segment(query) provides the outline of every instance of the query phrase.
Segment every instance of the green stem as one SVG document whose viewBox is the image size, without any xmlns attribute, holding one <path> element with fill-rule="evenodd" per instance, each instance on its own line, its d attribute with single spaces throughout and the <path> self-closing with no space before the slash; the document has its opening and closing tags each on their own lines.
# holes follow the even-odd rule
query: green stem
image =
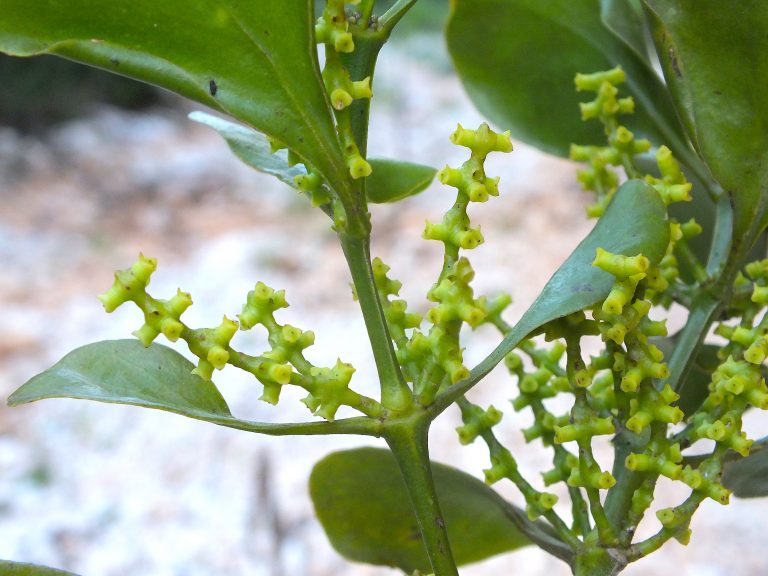
<svg viewBox="0 0 768 576">
<path fill-rule="evenodd" d="M 574 554 L 573 550 L 558 537 L 551 526 L 541 521 L 533 521 L 529 520 L 525 512 L 499 497 L 499 502 L 505 514 L 515 525 L 524 534 L 541 549 L 562 560 L 572 566 Z"/>
<path fill-rule="evenodd" d="M 385 438 L 399 466 L 409 493 L 410 500 L 418 522 L 425 547 L 435 576 L 458 576 L 458 571 L 453 558 L 444 519 L 438 501 L 432 476 L 428 450 L 428 432 L 431 421 L 425 418 L 410 420 L 398 426 L 387 426 Z"/>
<path fill-rule="evenodd" d="M 399 21 L 407 12 L 411 8 L 416 4 L 417 0 L 398 0 L 379 20 L 380 26 L 389 33 Z"/>
<path fill-rule="evenodd" d="M 367 28 L 370 19 L 373 12 L 374 6 L 376 0 L 362 0 L 359 6 L 359 10 L 361 17 L 361 21 L 363 28 Z"/>
<path fill-rule="evenodd" d="M 612 473 L 617 482 L 607 493 L 604 505 L 606 516 L 610 524 L 621 529 L 625 522 L 631 508 L 633 495 L 642 484 L 645 475 L 628 469 L 625 465 L 626 458 L 633 452 L 641 452 L 646 444 L 641 437 L 623 428 L 618 430 L 614 440 L 614 461 Z"/>
<path fill-rule="evenodd" d="M 371 264 L 369 238 L 358 238 L 339 233 L 340 240 L 352 277 L 353 282 L 368 333 L 380 383 L 382 405 L 389 410 L 402 411 L 410 407 L 413 401 L 412 394 L 403 377 L 397 360 L 385 317 L 375 284 Z"/>
<path fill-rule="evenodd" d="M 373 86 L 375 67 L 379 52 L 387 40 L 388 34 L 372 33 L 366 31 L 355 35 L 355 50 L 350 54 L 341 54 L 340 59 L 349 72 L 351 80 L 361 80 L 367 77 L 371 77 L 371 85 Z M 371 100 L 363 98 L 353 101 L 349 109 L 352 133 L 361 155 L 367 158 L 368 131 Z"/>
<path fill-rule="evenodd" d="M 239 430 L 273 436 L 296 435 L 327 435 L 332 434 L 361 435 L 381 437 L 381 425 L 379 421 L 365 417 L 356 417 L 332 421 L 324 421 L 300 423 L 269 423 L 241 420 L 232 417 L 203 415 L 199 417 L 187 413 L 183 415 L 222 426 Z"/>
<path fill-rule="evenodd" d="M 725 305 L 742 256 L 731 251 L 731 241 L 733 217 L 732 209 L 728 198 L 724 197 L 719 202 L 717 208 L 717 221 L 707 266 L 707 275 L 714 280 L 710 285 L 701 285 L 698 293 L 692 300 L 687 322 L 680 334 L 668 363 L 670 374 L 668 381 L 673 390 L 678 391 L 692 367 L 698 351 L 711 326 Z"/>
<path fill-rule="evenodd" d="M 574 576 L 616 576 L 623 570 L 627 563 L 626 558 L 618 551 L 614 549 L 607 549 L 599 547 L 589 547 L 577 554 L 573 571 Z"/>
</svg>

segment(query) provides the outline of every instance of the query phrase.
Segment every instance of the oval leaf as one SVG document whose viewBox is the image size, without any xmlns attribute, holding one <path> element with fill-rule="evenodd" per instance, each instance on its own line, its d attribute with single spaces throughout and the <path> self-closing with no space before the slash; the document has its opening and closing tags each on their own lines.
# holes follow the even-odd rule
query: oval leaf
<svg viewBox="0 0 768 576">
<path fill-rule="evenodd" d="M 430 563 L 423 546 L 417 521 L 411 508 L 407 491 L 396 461 L 388 449 L 361 448 L 331 454 L 316 464 L 310 478 L 310 492 L 318 517 L 335 549 L 350 560 L 379 565 L 395 566 L 409 573 L 415 570 L 430 571 Z M 482 482 L 467 474 L 448 466 L 432 463 L 432 469 L 436 490 L 444 516 L 455 560 L 459 565 L 478 561 L 531 543 L 517 528 L 504 509 L 510 505 Z"/>
<path fill-rule="evenodd" d="M 228 406 L 215 385 L 191 373 L 195 365 L 175 351 L 158 343 L 146 348 L 137 340 L 115 340 L 88 344 L 69 353 L 51 368 L 31 379 L 10 396 L 8 404 L 12 406 L 47 398 L 73 398 L 134 405 L 164 410 L 196 418 L 231 416 Z"/>
<path fill-rule="evenodd" d="M 73 573 L 38 565 L 8 561 L 4 560 L 0 560 L 0 573 L 4 576 L 77 576 Z"/>
<path fill-rule="evenodd" d="M 763 448 L 757 452 L 737 461 L 726 464 L 721 482 L 738 497 L 745 498 L 768 496 L 768 449 Z"/>
<path fill-rule="evenodd" d="M 743 255 L 764 227 L 768 213 L 768 36 L 768 3 L 761 0 L 745 0 L 738 2 L 723 2 L 719 0 L 645 0 L 653 20 L 654 38 L 668 84 L 690 137 L 714 177 L 731 196 L 734 207 L 733 251 Z"/>
<path fill-rule="evenodd" d="M 432 181 L 437 170 L 429 166 L 402 161 L 385 159 L 371 159 L 372 173 L 366 180 L 366 197 L 370 203 L 392 203 L 414 195 L 426 189 Z"/>
<path fill-rule="evenodd" d="M 162 410 L 223 426 L 245 431 L 270 435 L 308 435 L 342 433 L 348 434 L 377 435 L 376 422 L 366 417 L 355 417 L 333 421 L 272 423 L 243 420 L 233 417 L 224 399 L 214 384 L 193 374 L 194 365 L 176 351 L 156 343 L 145 349 L 137 340 L 117 340 L 93 343 L 74 350 L 49 369 L 28 381 L 9 397 L 8 404 L 13 406 L 48 398 L 70 398 L 131 405 Z"/>
<path fill-rule="evenodd" d="M 499 125 L 512 130 L 515 137 L 551 153 L 567 156 L 570 143 L 603 144 L 605 137 L 598 122 L 581 122 L 577 104 L 585 98 L 572 88 L 576 72 L 588 73 L 608 69 L 621 64 L 627 73 L 629 90 L 636 100 L 636 115 L 624 117 L 631 129 L 655 142 L 668 144 L 679 157 L 683 158 L 682 131 L 665 87 L 646 61 L 631 47 L 602 24 L 600 0 L 468 0 L 455 0 L 446 33 L 449 50 L 459 75 L 470 97 L 481 112 Z"/>
<path fill-rule="evenodd" d="M 352 188 L 334 126 L 330 107 L 319 71 L 313 33 L 313 2 L 309 0 L 263 0 L 255 4 L 230 0 L 199 0 L 195 2 L 180 0 L 75 0 L 53 4 L 45 0 L 4 0 L 0 22 L 0 51 L 19 56 L 48 53 L 65 57 L 158 85 L 226 113 L 281 141 L 314 166 L 342 195 Z"/>
<path fill-rule="evenodd" d="M 525 338 L 548 322 L 595 305 L 608 295 L 615 281 L 613 276 L 592 265 L 598 246 L 615 254 L 631 255 L 644 254 L 654 266 L 665 254 L 669 241 L 669 230 L 666 207 L 656 191 L 642 180 L 630 180 L 621 185 L 608 208 L 593 229 L 549 280 L 535 301 L 497 347 L 479 365 L 474 368 L 466 379 L 453 385 L 435 403 L 442 408 L 476 384 Z"/>
</svg>

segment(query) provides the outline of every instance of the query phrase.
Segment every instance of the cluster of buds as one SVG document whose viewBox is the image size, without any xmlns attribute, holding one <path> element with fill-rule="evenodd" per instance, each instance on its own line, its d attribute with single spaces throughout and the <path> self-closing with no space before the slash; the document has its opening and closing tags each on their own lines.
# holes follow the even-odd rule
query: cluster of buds
<svg viewBox="0 0 768 576">
<path fill-rule="evenodd" d="M 595 192 L 595 202 L 587 207 L 587 216 L 598 217 L 602 215 L 614 196 L 620 181 L 619 175 L 610 167 L 623 167 L 628 177 L 640 177 L 642 171 L 637 169 L 636 157 L 651 150 L 651 143 L 645 139 L 636 139 L 631 131 L 619 123 L 618 115 L 634 113 L 634 103 L 631 97 L 618 98 L 618 86 L 626 81 L 626 75 L 620 66 L 611 70 L 589 74 L 577 74 L 575 80 L 576 90 L 593 92 L 597 94 L 593 101 L 579 104 L 583 120 L 598 119 L 603 125 L 608 141 L 607 146 L 593 146 L 571 145 L 570 159 L 588 163 L 588 167 L 578 172 L 578 178 L 585 190 Z M 704 269 L 688 246 L 688 241 L 702 232 L 702 228 L 692 219 L 684 224 L 670 217 L 670 243 L 665 256 L 657 266 L 647 272 L 646 285 L 650 302 L 668 307 L 672 304 L 672 296 L 666 293 L 669 286 L 677 280 L 680 274 L 677 254 L 683 255 L 693 276 L 700 279 L 705 275 Z M 666 205 L 691 199 L 692 184 L 688 181 L 679 164 L 668 147 L 662 145 L 656 152 L 655 157 L 659 177 L 648 174 L 643 177 L 659 194 Z"/>
<path fill-rule="evenodd" d="M 316 41 L 325 45 L 325 64 L 322 73 L 323 80 L 333 108 L 337 124 L 337 129 L 348 169 L 352 178 L 357 179 L 369 176 L 372 171 L 371 166 L 361 154 L 352 132 L 349 108 L 354 100 L 372 98 L 371 81 L 370 77 L 353 80 L 349 71 L 342 61 L 341 55 L 353 52 L 355 48 L 354 39 L 352 34 L 344 0 L 327 0 L 322 16 L 318 20 L 315 27 Z M 358 0 L 350 3 L 357 4 Z"/>
<path fill-rule="evenodd" d="M 314 29 L 316 42 L 324 46 L 325 59 L 322 77 L 336 120 L 336 130 L 342 146 L 342 152 L 350 175 L 354 180 L 371 175 L 372 167 L 362 155 L 352 132 L 349 106 L 356 100 L 367 100 L 372 99 L 371 76 L 353 80 L 340 55 L 351 54 L 355 49 L 354 37 L 350 27 L 351 16 L 346 9 L 346 4 L 359 4 L 360 0 L 327 0 L 321 16 L 317 19 Z M 298 157 L 292 150 L 288 150 L 288 163 L 290 167 L 302 163 L 307 173 L 294 176 L 294 184 L 297 189 L 309 196 L 313 205 L 326 207 L 332 216 L 337 229 L 343 228 L 347 221 L 345 208 L 338 200 L 315 167 Z M 272 153 L 287 148 L 284 144 L 270 137 Z"/>
<path fill-rule="evenodd" d="M 498 179 L 485 176 L 484 163 L 487 155 L 495 151 L 511 152 L 512 146 L 508 133 L 495 133 L 486 123 L 474 131 L 459 126 L 451 136 L 452 143 L 470 148 L 470 158 L 458 169 L 446 166 L 439 174 L 440 181 L 457 189 L 457 199 L 439 224 L 427 223 L 423 236 L 443 243 L 445 249 L 444 266 L 438 279 L 426 297 L 435 304 L 427 313 L 426 318 L 432 325 L 427 333 L 418 330 L 420 318 L 406 314 L 404 301 L 389 301 L 388 296 L 396 294 L 400 283 L 393 284 L 383 273 L 377 273 L 374 261 L 374 276 L 393 338 L 397 346 L 397 356 L 407 380 L 414 382 L 414 389 L 420 402 L 428 404 L 444 381 L 454 383 L 468 376 L 469 372 L 463 363 L 463 351 L 459 343 L 459 333 L 464 323 L 474 328 L 485 322 L 500 321 L 501 312 L 512 300 L 506 294 L 491 300 L 485 297 L 475 298 L 471 283 L 475 274 L 467 258 L 458 256 L 460 249 L 473 249 L 484 241 L 478 228 L 471 228 L 466 206 L 472 201 L 485 202 L 491 196 L 498 196 Z M 416 328 L 409 336 L 404 334 L 405 328 Z"/>
<path fill-rule="evenodd" d="M 221 323 L 213 328 L 191 329 L 181 319 L 181 315 L 192 303 L 190 295 L 179 290 L 170 300 L 159 300 L 146 293 L 150 278 L 157 266 L 157 260 L 140 255 L 138 261 L 128 269 L 116 272 L 113 286 L 99 297 L 108 313 L 126 302 L 133 302 L 144 314 L 144 325 L 133 334 L 147 347 L 162 333 L 171 341 L 182 339 L 199 361 L 193 373 L 209 381 L 215 370 L 221 370 L 228 364 L 249 372 L 262 383 L 264 390 L 260 399 L 272 404 L 278 403 L 282 386 L 292 384 L 304 388 L 309 394 L 303 401 L 312 412 L 328 420 L 332 420 L 340 406 L 345 405 L 358 409 L 368 415 L 374 415 L 381 410 L 381 405 L 348 389 L 355 368 L 338 360 L 335 366 L 328 368 L 314 366 L 303 357 L 303 350 L 314 343 L 314 334 L 286 324 L 282 325 L 275 320 L 274 312 L 287 306 L 284 291 L 275 291 L 259 281 L 249 294 L 237 321 L 224 317 Z M 233 349 L 231 342 L 238 329 L 247 330 L 259 324 L 267 330 L 270 350 L 258 356 L 251 356 Z"/>
<path fill-rule="evenodd" d="M 554 468 L 542 474 L 545 485 L 566 482 L 573 503 L 574 521 L 569 533 L 598 538 L 605 547 L 630 538 L 650 506 L 659 476 L 686 484 L 693 492 L 683 504 L 656 513 L 662 527 L 659 535 L 637 545 L 637 551 L 648 550 L 669 537 L 687 544 L 691 515 L 706 497 L 726 505 L 730 493 L 720 482 L 725 454 L 735 452 L 746 457 L 752 444 L 742 429 L 742 415 L 749 406 L 768 410 L 768 388 L 762 375 L 762 364 L 768 356 L 768 313 L 756 322 L 759 310 L 768 305 L 768 260 L 749 264 L 733 290 L 749 302 L 741 303 L 742 321 L 739 326 L 720 325 L 715 332 L 730 341 L 721 351 L 721 363 L 712 375 L 708 397 L 694 413 L 686 415 L 678 404 L 680 396 L 667 381 L 670 371 L 654 339 L 667 337 L 666 323 L 648 317 L 654 304 L 667 307 L 685 291 L 684 282 L 706 280 L 707 274 L 687 244 L 702 231 L 694 219 L 681 223 L 669 217 L 670 240 L 664 257 L 654 265 L 643 254 L 621 255 L 598 249 L 593 264 L 615 278 L 607 297 L 591 310 L 591 320 L 582 311 L 550 322 L 540 330 L 547 340 L 555 343 L 549 348 L 540 347 L 534 340 L 526 340 L 504 359 L 508 370 L 516 377 L 519 393 L 512 401 L 514 410 L 532 409 L 535 423 L 522 431 L 526 442 L 539 440 L 554 450 Z M 606 72 L 576 76 L 576 89 L 595 92 L 595 99 L 581 106 L 582 118 L 601 120 L 608 140 L 607 146 L 572 146 L 571 158 L 590 163 L 578 176 L 584 187 L 595 192 L 598 200 L 588 210 L 591 216 L 601 216 L 619 185 L 619 176 L 611 167 L 623 167 L 629 178 L 644 178 L 666 205 L 691 199 L 691 186 L 670 150 L 663 146 L 656 151 L 657 176 L 643 175 L 637 156 L 652 149 L 649 141 L 638 139 L 617 120 L 619 115 L 634 112 L 632 98 L 619 98 L 616 86 L 625 81 L 624 71 L 618 68 Z M 508 477 L 524 494 L 531 519 L 543 514 L 558 527 L 557 515 L 550 515 L 556 498 L 532 488 L 519 474 L 514 458 L 495 439 L 491 428 L 501 415 L 492 407 L 485 411 L 465 400 L 459 402 L 464 423 L 458 430 L 463 444 L 482 436 L 491 451 L 491 468 L 484 472 L 489 483 Z M 444 242 L 447 255 L 482 241 L 479 230 L 470 229 L 465 207 L 470 200 L 483 201 L 496 190 L 473 165 L 462 169 L 444 168 L 439 179 L 457 187 L 466 200 L 439 225 L 429 224 L 424 236 Z M 635 486 L 620 535 L 610 520 L 599 490 L 610 490 L 620 478 L 630 477 Z M 615 476 L 601 469 L 591 451 L 594 438 L 614 435 L 628 449 L 614 465 Z M 453 289 L 455 308 L 436 309 L 428 319 L 450 318 L 454 321 L 483 323 L 475 318 L 471 293 Z M 717 447 L 709 456 L 686 463 L 681 451 L 701 439 L 714 441 Z M 585 364 L 581 358 L 581 337 L 599 335 L 604 343 L 604 350 Z M 552 413 L 544 402 L 564 392 L 574 396 L 573 408 L 563 416 Z M 457 131 L 454 141 L 475 142 Z M 505 332 L 511 328 L 499 320 L 491 322 Z M 566 448 L 569 442 L 578 445 L 577 453 Z M 671 433 L 670 428 L 681 424 L 679 432 Z M 595 521 L 593 534 L 588 513 Z"/>
<path fill-rule="evenodd" d="M 601 217 L 619 186 L 619 177 L 611 167 L 627 166 L 635 155 L 646 153 L 651 147 L 650 141 L 643 139 L 637 139 L 629 129 L 619 124 L 618 115 L 634 113 L 635 105 L 632 97 L 618 98 L 618 86 L 626 81 L 626 75 L 620 66 L 608 71 L 589 74 L 577 74 L 575 78 L 576 91 L 587 91 L 597 93 L 593 101 L 579 104 L 583 120 L 598 119 L 604 126 L 608 141 L 608 146 L 589 146 L 572 144 L 569 155 L 573 160 L 588 163 L 588 168 L 579 171 L 577 177 L 584 189 L 595 193 L 596 201 L 587 207 L 587 216 L 592 217 Z"/>
</svg>

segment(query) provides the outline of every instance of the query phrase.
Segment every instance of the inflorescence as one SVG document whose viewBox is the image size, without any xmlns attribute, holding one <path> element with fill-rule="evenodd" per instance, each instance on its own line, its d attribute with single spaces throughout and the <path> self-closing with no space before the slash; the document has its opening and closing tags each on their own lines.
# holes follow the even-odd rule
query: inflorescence
<svg viewBox="0 0 768 576">
<path fill-rule="evenodd" d="M 489 450 L 491 466 L 484 472 L 488 484 L 508 478 L 522 492 L 531 521 L 544 516 L 565 543 L 576 549 L 588 543 L 627 550 L 627 560 L 639 559 L 672 538 L 687 544 L 691 517 L 705 497 L 726 505 L 730 492 L 719 482 L 728 454 L 748 455 L 753 442 L 742 429 L 743 414 L 750 408 L 768 409 L 768 391 L 761 368 L 768 352 L 768 260 L 751 263 L 736 280 L 730 315 L 741 319 L 737 326 L 723 321 L 715 332 L 725 339 L 703 403 L 683 411 L 678 392 L 672 386 L 661 343 L 670 341 L 665 321 L 651 319 L 652 308 L 679 302 L 708 275 L 687 244 L 702 228 L 693 220 L 683 224 L 669 217 L 670 239 L 666 254 L 656 266 L 641 254 L 625 255 L 598 249 L 592 264 L 615 278 L 607 298 L 593 307 L 551 322 L 541 330 L 551 345 L 528 338 L 504 358 L 507 370 L 517 383 L 517 394 L 511 401 L 514 411 L 531 410 L 535 422 L 521 432 L 527 442 L 538 441 L 553 451 L 553 467 L 541 474 L 544 488 L 563 483 L 571 501 L 571 524 L 562 520 L 557 511 L 558 496 L 530 484 L 519 471 L 516 460 L 493 432 L 503 413 L 494 406 L 483 408 L 462 397 L 457 400 L 464 423 L 456 430 L 462 445 L 482 438 Z M 485 241 L 479 227 L 472 227 L 467 207 L 499 195 L 498 180 L 485 174 L 487 154 L 513 150 L 509 132 L 497 133 L 484 123 L 475 131 L 458 126 L 450 141 L 469 150 L 470 158 L 459 167 L 446 166 L 437 174 L 441 183 L 456 189 L 456 199 L 439 223 L 427 222 L 423 237 L 443 244 L 443 267 L 427 296 L 431 305 L 424 318 L 410 310 L 398 295 L 402 284 L 389 276 L 390 268 L 377 257 L 372 263 L 374 281 L 403 376 L 412 388 L 418 406 L 429 407 L 441 390 L 469 376 L 460 339 L 461 328 L 490 324 L 506 335 L 512 328 L 500 316 L 511 301 L 510 295 L 476 297 L 471 284 L 475 272 L 463 252 L 474 249 Z M 262 400 L 276 405 L 284 385 L 299 386 L 308 392 L 304 402 L 313 413 L 331 421 L 341 406 L 349 406 L 374 419 L 384 416 L 382 405 L 349 389 L 354 367 L 339 360 L 333 367 L 316 367 L 303 356 L 315 334 L 277 321 L 274 313 L 288 305 L 283 291 L 276 291 L 259 282 L 249 294 L 237 321 L 226 317 L 214 328 L 191 329 L 180 318 L 192 302 L 190 295 L 180 290 L 168 300 L 155 299 L 146 290 L 157 261 L 142 256 L 130 269 L 116 272 L 114 285 L 100 298 L 109 313 L 130 300 L 144 313 L 144 325 L 133 334 L 147 347 L 161 334 L 171 341 L 184 340 L 198 361 L 194 372 L 206 380 L 228 364 L 249 372 L 263 385 Z M 603 215 L 622 179 L 615 169 L 622 168 L 628 178 L 642 178 L 656 190 L 666 205 L 691 199 L 691 186 L 669 148 L 662 146 L 655 151 L 655 172 L 648 175 L 642 168 L 653 146 L 619 123 L 619 116 L 634 112 L 634 99 L 618 95 L 626 74 L 619 68 L 576 77 L 576 90 L 595 93 L 595 99 L 580 106 L 583 120 L 596 119 L 603 124 L 607 145 L 571 146 L 571 158 L 588 164 L 577 176 L 585 189 L 594 192 L 596 201 L 587 208 L 589 216 Z M 352 81 L 340 55 L 353 52 L 355 43 L 343 0 L 329 0 L 316 26 L 316 39 L 325 45 L 326 60 L 323 74 L 352 179 L 370 175 L 370 165 L 360 154 L 352 134 L 349 109 L 354 100 L 371 98 L 370 77 Z M 633 543 L 634 531 L 646 515 L 660 477 L 687 484 L 692 493 L 682 504 L 656 512 L 662 529 L 644 541 Z M 267 330 L 270 349 L 256 357 L 234 350 L 230 344 L 238 329 L 247 330 L 259 325 Z M 316 204 L 334 203 L 328 190 L 310 165 L 306 175 L 298 177 L 297 187 L 311 193 Z M 601 467 L 593 451 L 599 437 L 614 439 L 616 459 L 611 471 Z M 700 440 L 714 441 L 714 448 L 706 457 L 686 458 L 684 451 Z M 585 359 L 581 343 L 588 338 L 601 340 L 602 351 Z M 612 517 L 608 509 L 613 497 L 627 499 L 623 518 Z M 558 414 L 549 400 L 566 395 L 573 401 L 569 410 Z M 343 221 L 343 208 L 333 205 L 335 223 Z"/>
<path fill-rule="evenodd" d="M 668 384 L 669 369 L 658 343 L 668 338 L 666 322 L 649 317 L 654 304 L 666 307 L 683 299 L 691 284 L 705 280 L 707 274 L 686 243 L 702 229 L 693 219 L 683 224 L 670 217 L 670 241 L 666 254 L 655 267 L 641 254 L 621 256 L 598 248 L 593 265 L 614 276 L 614 285 L 606 299 L 591 309 L 559 319 L 541 330 L 553 343 L 547 348 L 527 339 L 504 360 L 520 391 L 512 401 L 513 410 L 531 409 L 535 423 L 521 432 L 527 442 L 539 441 L 553 450 L 553 468 L 542 474 L 545 487 L 564 482 L 571 500 L 572 523 L 569 527 L 555 512 L 556 495 L 537 490 L 521 476 L 513 455 L 500 443 L 492 429 L 501 419 L 501 412 L 492 406 L 485 410 L 463 398 L 459 402 L 464 423 L 458 430 L 460 442 L 468 443 L 481 436 L 490 450 L 491 466 L 485 473 L 489 483 L 509 478 L 523 493 L 530 519 L 545 516 L 565 541 L 578 548 L 575 536 L 604 547 L 625 547 L 630 561 L 650 553 L 671 537 L 687 544 L 691 516 L 705 497 L 726 505 L 730 492 L 719 482 L 727 453 L 749 454 L 751 443 L 742 429 L 742 416 L 749 407 L 768 409 L 768 391 L 760 368 L 768 353 L 768 260 L 750 264 L 736 282 L 737 310 L 743 319 L 738 327 L 722 323 L 715 332 L 730 341 L 720 352 L 720 364 L 710 377 L 709 394 L 700 406 L 685 413 L 678 404 L 679 394 Z M 666 205 L 691 199 L 691 186 L 669 148 L 662 146 L 655 151 L 656 175 L 643 173 L 639 159 L 651 151 L 651 142 L 637 138 L 617 118 L 634 110 L 632 97 L 619 98 L 617 86 L 625 80 L 624 71 L 618 69 L 576 77 L 576 89 L 596 93 L 595 100 L 581 105 L 582 118 L 600 120 L 605 128 L 607 146 L 571 146 L 571 158 L 589 163 L 578 175 L 584 188 L 595 193 L 596 202 L 588 207 L 588 215 L 599 217 L 604 213 L 621 181 L 614 167 L 622 167 L 629 178 L 642 178 L 657 191 Z M 687 484 L 692 493 L 681 505 L 656 512 L 662 528 L 656 535 L 636 544 L 632 541 L 635 530 L 652 503 L 655 486 L 660 476 Z M 446 253 L 480 236 L 468 228 L 428 225 L 426 235 L 446 242 Z M 593 438 L 612 437 L 629 449 L 616 450 L 618 461 L 611 470 L 601 469 L 593 453 Z M 617 522 L 605 510 L 619 479 L 634 486 L 626 515 Z M 686 459 L 682 452 L 699 440 L 714 440 L 715 448 L 706 458 Z M 583 338 L 597 336 L 602 340 L 603 351 L 585 360 L 580 349 Z M 574 397 L 572 408 L 564 414 L 550 411 L 548 400 L 564 394 Z M 465 305 L 463 321 L 473 326 L 484 320 Z M 491 321 L 505 334 L 511 327 L 498 317 Z M 444 171 L 441 180 L 458 179 L 458 171 Z M 681 278 L 680 260 L 684 261 L 688 279 Z M 462 221 L 463 214 L 451 215 L 454 221 Z"/>
<path fill-rule="evenodd" d="M 277 311 L 288 306 L 284 291 L 276 291 L 259 281 L 249 294 L 237 321 L 224 317 L 220 324 L 213 328 L 191 329 L 181 319 L 181 315 L 192 303 L 191 295 L 180 290 L 170 300 L 158 300 L 147 293 L 147 286 L 157 265 L 157 260 L 140 255 L 139 259 L 131 268 L 116 272 L 113 286 L 99 298 L 109 313 L 124 303 L 133 302 L 144 314 L 144 325 L 133 333 L 145 346 L 149 346 L 161 333 L 170 341 L 183 340 L 199 361 L 193 372 L 202 378 L 210 380 L 215 370 L 220 370 L 229 364 L 252 374 L 264 386 L 260 400 L 277 405 L 282 388 L 288 384 L 303 388 L 308 394 L 303 401 L 313 414 L 332 420 L 341 405 L 349 406 L 368 416 L 377 417 L 384 411 L 379 403 L 348 389 L 355 368 L 339 359 L 333 367 L 316 367 L 305 358 L 303 351 L 314 343 L 314 333 L 286 324 L 281 324 L 274 318 Z M 248 330 L 260 324 L 268 333 L 269 350 L 257 357 L 234 350 L 230 342 L 238 330 Z"/>
</svg>

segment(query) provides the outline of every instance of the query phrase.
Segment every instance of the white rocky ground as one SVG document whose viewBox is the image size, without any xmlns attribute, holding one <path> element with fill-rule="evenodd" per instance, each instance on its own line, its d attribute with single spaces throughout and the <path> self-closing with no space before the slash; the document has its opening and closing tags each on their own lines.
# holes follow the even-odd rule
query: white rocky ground
<svg viewBox="0 0 768 576">
<path fill-rule="evenodd" d="M 135 310 L 127 308 L 107 317 L 94 296 L 110 285 L 113 269 L 129 265 L 140 250 L 161 260 L 152 285 L 154 294 L 165 297 L 179 286 L 193 293 L 195 304 L 184 317 L 194 326 L 212 325 L 225 313 L 235 315 L 256 279 L 286 290 L 292 306 L 280 318 L 317 333 L 311 357 L 328 365 L 338 356 L 358 367 L 355 383 L 373 382 L 373 372 L 355 302 L 351 301 L 346 269 L 326 219 L 287 188 L 239 164 L 215 134 L 186 120 L 182 113 L 133 115 L 103 109 L 88 119 L 63 126 L 41 141 L 0 129 L 0 253 L 4 272 L 0 280 L 0 396 L 4 396 L 74 347 L 94 340 L 126 337 L 141 323 Z M 348 564 L 330 548 L 313 516 L 305 485 L 313 463 L 332 450 L 371 442 L 348 438 L 265 438 L 216 427 L 160 412 L 74 401 L 54 400 L 14 409 L 0 405 L 0 558 L 34 561 L 73 570 L 85 576 L 176 576 L 387 575 L 395 571 Z M 502 197 L 473 208 L 474 222 L 481 224 L 488 243 L 472 254 L 478 292 L 510 291 L 516 299 L 508 318 L 519 317 L 551 273 L 589 229 L 571 166 L 519 144 L 513 154 L 489 161 L 489 173 L 502 175 Z M 371 154 L 409 159 L 434 165 L 462 162 L 463 152 L 447 143 L 457 121 L 472 127 L 482 120 L 466 100 L 456 80 L 397 52 L 385 56 L 377 76 L 379 107 L 372 131 Z M 766 572 L 760 525 L 768 509 L 763 501 L 736 501 L 726 509 L 707 502 L 695 519 L 693 541 L 686 549 L 673 541 L 654 557 L 626 570 L 627 575 L 749 576 Z M 375 209 L 374 252 L 390 264 L 395 277 L 408 280 L 402 295 L 423 311 L 423 296 L 438 272 L 437 247 L 420 239 L 425 218 L 436 219 L 451 202 L 451 192 L 436 185 L 417 199 Z M 236 415 L 261 420 L 291 420 L 308 416 L 297 396 L 285 395 L 278 410 L 257 401 L 261 386 L 227 369 L 215 377 Z M 566 576 L 566 567 L 533 547 L 462 570 L 468 576 L 511 572 L 521 576 Z M 487 457 L 480 447 L 460 448 L 455 438 L 456 413 L 449 412 L 434 426 L 433 455 L 480 476 Z M 525 446 L 517 429 L 527 419 L 507 411 L 502 436 L 513 445 L 531 479 L 548 465 L 548 454 L 537 445 Z M 476 390 L 476 397 L 504 408 L 512 392 L 502 375 L 494 375 Z M 468 341 L 468 363 L 477 362 L 495 343 L 495 334 L 482 330 Z M 669 505 L 685 496 L 676 486 L 663 485 L 661 499 Z M 243 349 L 261 350 L 259 336 L 237 336 Z"/>
</svg>

